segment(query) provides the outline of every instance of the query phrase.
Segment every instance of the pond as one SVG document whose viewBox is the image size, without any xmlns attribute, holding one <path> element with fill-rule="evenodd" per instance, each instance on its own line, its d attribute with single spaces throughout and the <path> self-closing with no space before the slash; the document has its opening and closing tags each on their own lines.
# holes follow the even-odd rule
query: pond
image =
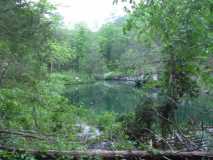
<svg viewBox="0 0 213 160">
<path fill-rule="evenodd" d="M 134 82 L 116 81 L 97 81 L 97 82 L 85 84 L 73 85 L 68 85 L 65 94 L 69 99 L 72 104 L 79 106 L 83 106 L 89 108 L 98 113 L 108 111 L 108 112 L 123 113 L 127 113 L 133 111 L 138 104 L 146 97 L 142 96 L 147 94 L 156 97 L 158 90 L 144 91 L 144 89 L 140 89 L 136 88 Z M 188 103 L 181 104 L 178 108 L 176 115 L 176 120 L 180 123 L 185 123 L 189 121 L 196 120 L 197 124 L 204 123 L 207 125 L 213 125 L 213 114 L 212 107 L 213 103 L 212 99 L 212 95 L 203 95 L 205 96 L 200 96 L 193 99 L 189 99 Z"/>
<path fill-rule="evenodd" d="M 99 81 L 97 82 L 88 84 L 72 85 L 68 86 L 65 95 L 69 98 L 70 102 L 76 105 L 81 106 L 85 106 L 90 108 L 98 112 L 110 111 L 118 113 L 125 112 L 129 112 L 134 110 L 135 106 L 139 103 L 140 99 L 140 95 L 139 93 L 140 91 L 134 87 L 134 82 L 109 81 Z"/>
</svg>

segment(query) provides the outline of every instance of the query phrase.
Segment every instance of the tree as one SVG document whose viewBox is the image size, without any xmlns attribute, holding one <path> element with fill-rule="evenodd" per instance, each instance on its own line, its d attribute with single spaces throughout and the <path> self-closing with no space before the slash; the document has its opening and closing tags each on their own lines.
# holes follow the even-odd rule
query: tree
<svg viewBox="0 0 213 160">
<path fill-rule="evenodd" d="M 98 40 L 100 48 L 99 52 L 102 54 L 109 69 L 114 70 L 112 69 L 118 68 L 120 60 L 121 55 L 124 53 L 127 47 L 126 47 L 128 44 L 128 40 L 127 36 L 123 34 L 122 28 L 122 24 L 116 23 L 110 23 L 105 25 L 99 30 Z"/>
<path fill-rule="evenodd" d="M 149 41 L 152 43 L 160 42 L 162 56 L 163 54 L 166 62 L 163 82 L 165 83 L 162 89 L 167 98 L 164 107 L 161 108 L 161 113 L 164 118 L 162 118 L 162 134 L 164 137 L 170 128 L 168 121 L 173 120 L 175 111 L 182 98 L 187 95 L 194 96 L 198 94 L 198 86 L 197 82 L 199 75 L 198 73 L 202 71 L 199 66 L 200 62 L 200 57 L 206 57 L 211 51 L 209 44 L 210 39 L 211 7 L 211 2 L 208 0 L 199 1 L 187 0 L 149 0 L 145 1 L 141 1 L 138 3 L 134 2 L 132 11 L 130 10 L 129 18 L 125 30 L 133 29 L 137 31 L 141 38 Z"/>
<path fill-rule="evenodd" d="M 80 62 L 83 57 L 90 52 L 90 46 L 89 48 L 91 41 L 91 33 L 87 26 L 83 24 L 77 24 L 74 29 L 73 31 L 72 29 L 71 36 L 70 34 L 71 38 L 70 43 L 71 47 L 73 50 L 76 56 L 75 55 L 74 66 L 75 69 L 78 73 L 80 70 Z"/>
<path fill-rule="evenodd" d="M 31 81 L 35 77 L 40 78 L 38 73 L 42 73 L 44 71 L 45 61 L 45 51 L 49 47 L 47 41 L 52 35 L 52 19 L 57 16 L 53 13 L 54 7 L 50 5 L 46 0 L 42 0 L 37 3 L 27 2 L 23 0 L 15 0 L 11 1 L 1 1 L 0 4 L 0 62 L 5 65 L 1 66 L 2 71 L 0 76 L 2 85 L 5 80 L 19 81 Z"/>
</svg>

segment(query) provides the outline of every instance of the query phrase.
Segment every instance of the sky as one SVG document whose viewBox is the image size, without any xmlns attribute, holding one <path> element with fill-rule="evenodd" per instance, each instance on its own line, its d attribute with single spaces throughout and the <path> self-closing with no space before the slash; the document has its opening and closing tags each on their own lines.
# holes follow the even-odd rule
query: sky
<svg viewBox="0 0 213 160">
<path fill-rule="evenodd" d="M 50 0 L 48 1 L 56 5 L 58 11 L 62 16 L 64 20 L 65 25 L 73 25 L 81 22 L 86 23 L 89 27 L 91 29 L 95 31 L 99 29 L 101 26 L 103 24 L 110 21 L 113 18 L 125 15 L 122 4 L 117 5 L 113 5 L 113 0 Z"/>
</svg>

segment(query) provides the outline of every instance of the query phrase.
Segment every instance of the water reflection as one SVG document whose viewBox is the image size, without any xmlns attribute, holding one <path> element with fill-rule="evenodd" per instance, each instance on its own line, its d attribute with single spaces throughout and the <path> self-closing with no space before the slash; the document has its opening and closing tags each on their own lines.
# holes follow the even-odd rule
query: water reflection
<svg viewBox="0 0 213 160">
<path fill-rule="evenodd" d="M 110 111 L 118 113 L 125 113 L 129 112 L 134 111 L 135 107 L 146 98 L 142 95 L 152 95 L 153 99 L 159 100 L 161 96 L 158 94 L 160 89 L 153 89 L 149 90 L 149 94 L 147 94 L 148 92 L 143 89 L 138 89 L 134 87 L 135 83 L 134 82 L 112 81 L 99 81 L 99 82 L 87 84 L 76 85 L 72 85 L 68 86 L 65 94 L 70 100 L 70 102 L 78 106 L 84 106 L 92 109 L 97 112 L 101 112 Z M 175 118 L 178 123 L 187 123 L 191 121 L 195 121 L 198 125 L 202 123 L 209 125 L 213 125 L 212 108 L 213 101 L 211 95 L 200 96 L 193 99 L 188 99 L 186 102 L 188 103 L 181 104 L 176 112 L 176 118 Z"/>
<path fill-rule="evenodd" d="M 132 82 L 127 82 L 105 81 L 101 81 L 96 83 L 86 84 L 76 85 L 74 86 L 70 85 L 66 91 L 66 95 L 70 100 L 72 104 L 85 106 L 89 107 L 98 112 L 106 111 L 121 112 L 126 112 L 133 111 L 135 106 L 139 103 L 140 99 L 139 92 L 134 86 L 135 84 Z"/>
</svg>

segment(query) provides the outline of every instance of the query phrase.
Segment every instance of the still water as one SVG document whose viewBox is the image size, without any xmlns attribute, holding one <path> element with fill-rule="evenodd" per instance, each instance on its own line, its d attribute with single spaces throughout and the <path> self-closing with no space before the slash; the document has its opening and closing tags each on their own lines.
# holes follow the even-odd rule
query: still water
<svg viewBox="0 0 213 160">
<path fill-rule="evenodd" d="M 153 90 L 148 92 L 143 89 L 138 89 L 135 87 L 135 83 L 131 82 L 117 81 L 98 81 L 98 82 L 86 84 L 74 85 L 68 85 L 65 94 L 69 99 L 71 103 L 77 106 L 83 106 L 89 108 L 98 113 L 107 111 L 111 112 L 120 113 L 125 113 L 133 111 L 138 104 L 141 104 L 145 97 L 144 95 L 151 95 L 156 98 L 158 90 Z M 213 100 L 212 95 L 199 96 L 193 99 L 189 99 L 188 101 L 184 103 L 179 106 L 176 112 L 176 120 L 180 123 L 187 123 L 191 121 L 195 121 L 198 125 L 202 123 L 209 125 L 213 125 Z"/>
<path fill-rule="evenodd" d="M 139 89 L 137 89 L 133 86 L 136 84 L 130 82 L 106 81 L 100 81 L 95 83 L 76 85 L 71 85 L 67 87 L 66 94 L 70 101 L 72 103 L 79 106 L 85 106 L 90 108 L 98 112 L 111 111 L 119 113 L 128 112 L 133 111 L 136 105 L 139 103 L 140 99 Z"/>
</svg>

